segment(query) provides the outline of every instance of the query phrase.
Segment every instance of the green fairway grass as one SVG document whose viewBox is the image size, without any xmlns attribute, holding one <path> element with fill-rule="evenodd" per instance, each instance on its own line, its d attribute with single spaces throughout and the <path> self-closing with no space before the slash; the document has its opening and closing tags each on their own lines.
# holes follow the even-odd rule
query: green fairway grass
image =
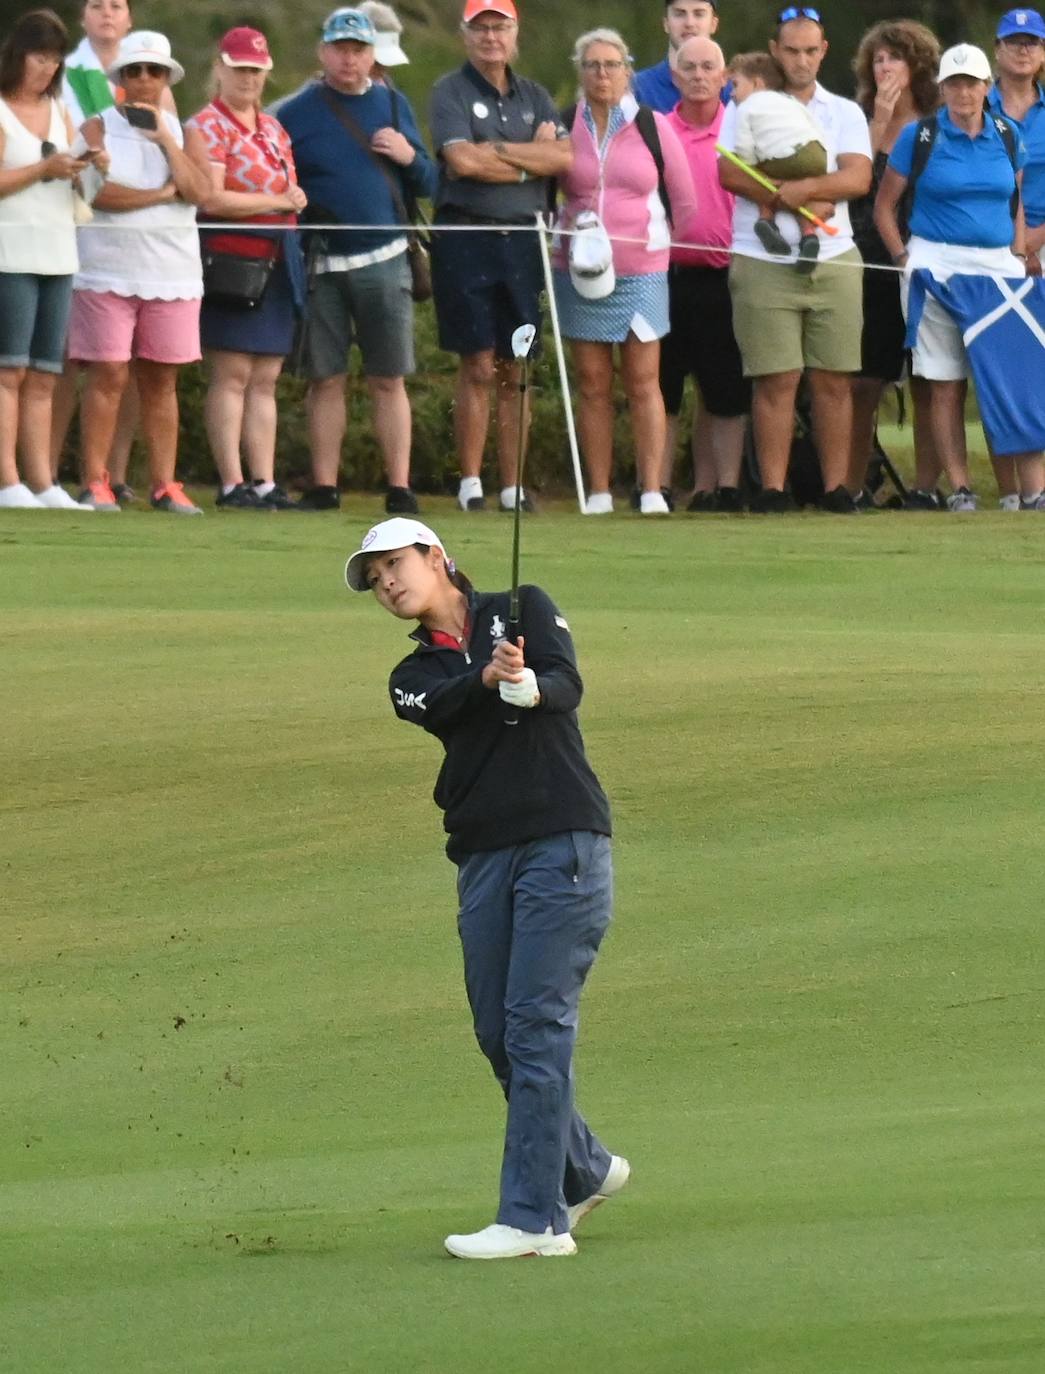
<svg viewBox="0 0 1045 1374">
<path fill-rule="evenodd" d="M 523 578 L 546 586 L 570 620 L 586 682 L 581 726 L 616 813 L 617 915 L 583 1000 L 578 1082 L 580 1105 L 610 1148 L 632 1160 L 631 1186 L 583 1223 L 574 1260 L 474 1266 L 444 1256 L 443 1235 L 483 1227 L 495 1216 L 504 1103 L 472 1037 L 459 966 L 453 881 L 431 792 L 441 753 L 435 740 L 393 718 L 385 682 L 409 629 L 343 588 L 342 565 L 380 506 L 359 496 L 333 516 L 0 515 L 0 941 L 0 1370 L 14 1374 L 579 1371 L 583 1374 L 1039 1374 L 1045 1365 L 1043 825 L 1045 520 L 1030 514 L 582 520 L 564 503 L 523 524 Z M 424 514 L 478 586 L 507 585 L 512 522 L 426 498 Z"/>
</svg>

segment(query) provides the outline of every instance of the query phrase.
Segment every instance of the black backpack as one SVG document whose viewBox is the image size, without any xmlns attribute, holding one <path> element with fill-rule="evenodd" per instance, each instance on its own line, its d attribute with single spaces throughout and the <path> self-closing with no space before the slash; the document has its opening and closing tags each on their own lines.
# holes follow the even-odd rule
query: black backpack
<svg viewBox="0 0 1045 1374">
<path fill-rule="evenodd" d="M 938 115 L 933 114 L 917 122 L 912 163 L 906 191 L 911 206 L 913 206 L 916 185 L 927 164 L 939 130 Z M 1017 171 L 1017 142 L 1015 130 L 1009 120 L 985 110 L 985 118 L 991 119 L 1003 142 L 1015 175 Z M 1010 211 L 1014 221 L 1020 205 L 1020 192 L 1018 184 L 1013 191 L 1010 203 Z"/>
<path fill-rule="evenodd" d="M 635 124 L 654 162 L 658 177 L 658 193 L 669 224 L 673 224 L 673 218 L 671 202 L 665 179 L 665 167 L 662 149 L 653 110 L 647 105 L 639 104 L 635 120 Z M 562 111 L 561 119 L 566 128 L 572 131 L 578 105 L 574 104 Z M 550 198 L 554 210 L 555 184 L 551 183 Z"/>
</svg>

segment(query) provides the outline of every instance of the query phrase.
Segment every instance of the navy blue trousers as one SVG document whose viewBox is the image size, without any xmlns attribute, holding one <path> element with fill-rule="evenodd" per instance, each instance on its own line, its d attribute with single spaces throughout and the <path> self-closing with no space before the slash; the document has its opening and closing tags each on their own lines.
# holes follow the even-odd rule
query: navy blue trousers
<svg viewBox="0 0 1045 1374">
<path fill-rule="evenodd" d="M 609 838 L 586 830 L 558 834 L 515 847 L 472 854 L 458 866 L 459 930 L 463 950 L 466 984 L 477 1039 L 506 1095 L 508 1107 L 497 1221 L 530 1232 L 569 1230 L 566 1208 L 594 1194 L 607 1176 L 611 1156 L 575 1109 L 572 1064 L 581 991 L 611 917 L 612 873 Z"/>
</svg>

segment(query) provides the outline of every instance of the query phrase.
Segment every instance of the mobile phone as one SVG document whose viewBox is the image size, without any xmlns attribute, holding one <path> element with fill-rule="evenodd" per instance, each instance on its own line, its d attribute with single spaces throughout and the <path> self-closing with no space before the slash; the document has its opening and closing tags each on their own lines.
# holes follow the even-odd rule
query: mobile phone
<svg viewBox="0 0 1045 1374">
<path fill-rule="evenodd" d="M 127 105 L 122 108 L 124 116 L 129 124 L 133 127 L 146 130 L 155 131 L 158 127 L 155 115 L 151 110 L 133 105 Z"/>
</svg>

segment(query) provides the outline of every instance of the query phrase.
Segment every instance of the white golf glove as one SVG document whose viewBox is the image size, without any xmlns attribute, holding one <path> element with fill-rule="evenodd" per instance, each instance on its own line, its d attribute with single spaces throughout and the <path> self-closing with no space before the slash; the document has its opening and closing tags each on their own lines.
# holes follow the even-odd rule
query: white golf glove
<svg viewBox="0 0 1045 1374">
<path fill-rule="evenodd" d="M 536 676 L 531 668 L 523 668 L 523 681 L 516 683 L 502 681 L 498 684 L 499 692 L 501 699 L 508 704 L 519 708 L 530 709 L 536 706 L 539 700 L 539 692 Z"/>
</svg>

